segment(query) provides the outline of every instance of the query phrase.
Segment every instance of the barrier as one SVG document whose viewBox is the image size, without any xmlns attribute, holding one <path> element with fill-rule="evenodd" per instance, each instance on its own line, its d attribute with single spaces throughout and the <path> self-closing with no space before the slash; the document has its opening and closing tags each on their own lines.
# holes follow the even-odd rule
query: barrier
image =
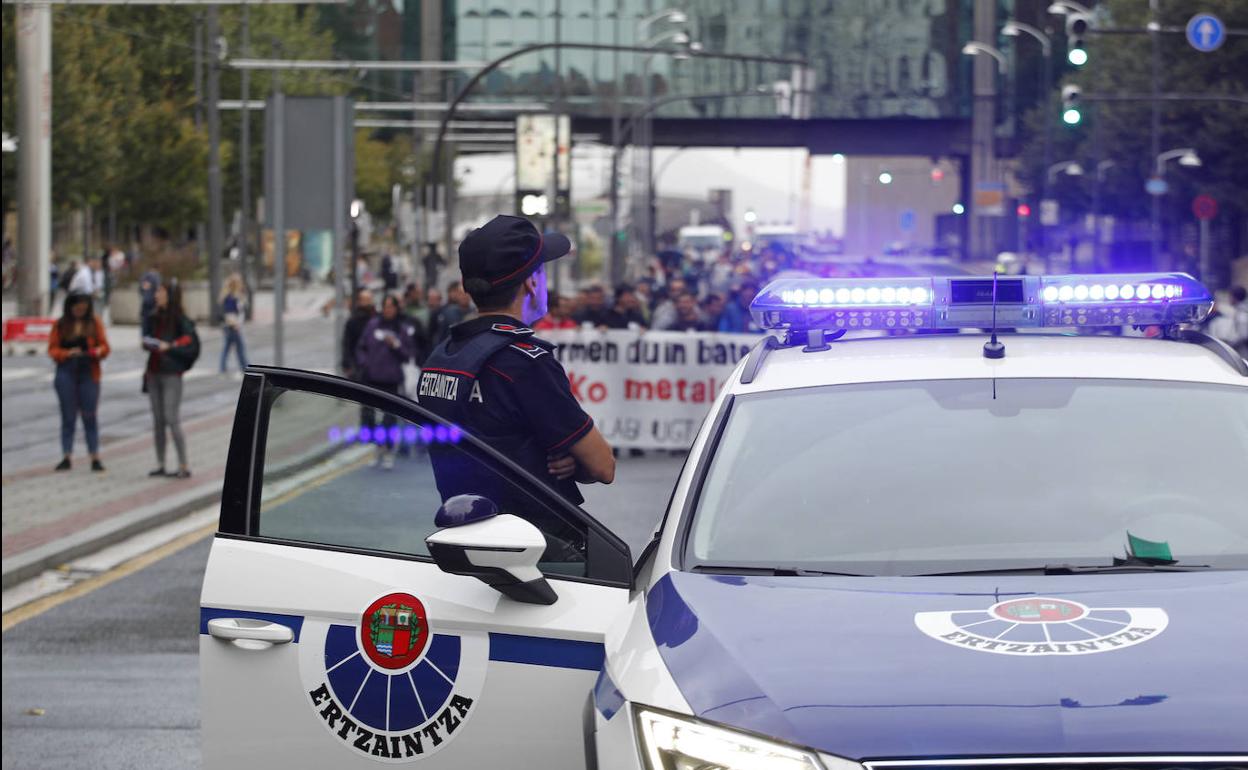
<svg viewBox="0 0 1248 770">
<path fill-rule="evenodd" d="M 694 332 L 641 332 L 622 330 L 575 330 L 543 331 L 540 336 L 556 345 L 556 355 L 567 370 L 573 393 L 611 444 L 619 448 L 662 449 L 688 449 L 712 403 L 722 390 L 723 383 L 762 335 Z"/>
<path fill-rule="evenodd" d="M 56 319 L 47 317 L 17 317 L 4 320 L 3 327 L 3 343 L 7 352 L 11 354 L 19 349 L 33 354 L 46 345 Z"/>
</svg>

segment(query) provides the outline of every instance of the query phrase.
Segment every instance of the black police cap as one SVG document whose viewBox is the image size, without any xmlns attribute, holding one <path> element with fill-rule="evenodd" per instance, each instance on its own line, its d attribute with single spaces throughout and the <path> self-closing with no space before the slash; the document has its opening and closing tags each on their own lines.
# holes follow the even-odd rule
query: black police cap
<svg viewBox="0 0 1248 770">
<path fill-rule="evenodd" d="M 568 237 L 558 233 L 541 234 L 528 219 L 509 215 L 498 215 L 481 227 L 470 231 L 459 246 L 460 267 L 466 289 L 484 291 L 487 283 L 491 292 L 520 284 L 543 264 L 568 254 L 572 248 Z"/>
</svg>

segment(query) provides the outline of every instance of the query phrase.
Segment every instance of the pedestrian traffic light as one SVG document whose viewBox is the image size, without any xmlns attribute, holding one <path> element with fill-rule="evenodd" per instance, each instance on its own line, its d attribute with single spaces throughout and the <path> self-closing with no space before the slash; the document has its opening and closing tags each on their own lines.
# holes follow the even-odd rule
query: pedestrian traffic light
<svg viewBox="0 0 1248 770">
<path fill-rule="evenodd" d="M 1067 85 L 1062 88 L 1062 118 L 1064 123 L 1073 126 L 1079 124 L 1082 119 L 1080 100 L 1082 91 L 1080 87 L 1076 85 Z"/>
<path fill-rule="evenodd" d="M 1019 218 L 1029 218 L 1032 212 L 1031 207 L 1025 203 L 1019 203 L 1016 208 L 1016 213 Z"/>
<path fill-rule="evenodd" d="M 1069 63 L 1077 67 L 1083 66 L 1088 61 L 1088 55 L 1085 47 L 1084 38 L 1088 29 L 1088 20 L 1086 16 L 1079 14 L 1072 14 L 1067 18 L 1066 27 L 1068 46 L 1067 56 Z"/>
</svg>

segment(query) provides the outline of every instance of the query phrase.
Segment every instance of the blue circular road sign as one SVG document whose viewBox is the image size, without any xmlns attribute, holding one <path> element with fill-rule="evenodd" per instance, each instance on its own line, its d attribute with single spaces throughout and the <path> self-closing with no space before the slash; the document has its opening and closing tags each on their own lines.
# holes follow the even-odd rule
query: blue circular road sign
<svg viewBox="0 0 1248 770">
<path fill-rule="evenodd" d="M 1203 52 L 1210 52 L 1216 50 L 1225 42 L 1226 32 L 1223 22 L 1216 15 L 1205 13 L 1201 13 L 1193 16 L 1186 25 L 1186 38 L 1190 45 L 1197 50 Z"/>
</svg>

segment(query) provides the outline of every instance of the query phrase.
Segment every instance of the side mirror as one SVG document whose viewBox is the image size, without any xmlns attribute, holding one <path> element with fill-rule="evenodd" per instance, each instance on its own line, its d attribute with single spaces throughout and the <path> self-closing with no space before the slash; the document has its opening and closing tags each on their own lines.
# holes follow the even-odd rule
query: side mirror
<svg viewBox="0 0 1248 770">
<path fill-rule="evenodd" d="M 473 495 L 459 495 L 448 499 L 437 512 L 434 523 L 441 529 L 425 538 L 430 554 L 441 569 L 447 573 L 478 578 L 508 597 L 521 602 L 550 605 L 559 598 L 536 566 L 546 548 L 546 541 L 541 531 L 531 523 L 514 515 L 498 513 L 497 507 L 489 498 Z"/>
</svg>

